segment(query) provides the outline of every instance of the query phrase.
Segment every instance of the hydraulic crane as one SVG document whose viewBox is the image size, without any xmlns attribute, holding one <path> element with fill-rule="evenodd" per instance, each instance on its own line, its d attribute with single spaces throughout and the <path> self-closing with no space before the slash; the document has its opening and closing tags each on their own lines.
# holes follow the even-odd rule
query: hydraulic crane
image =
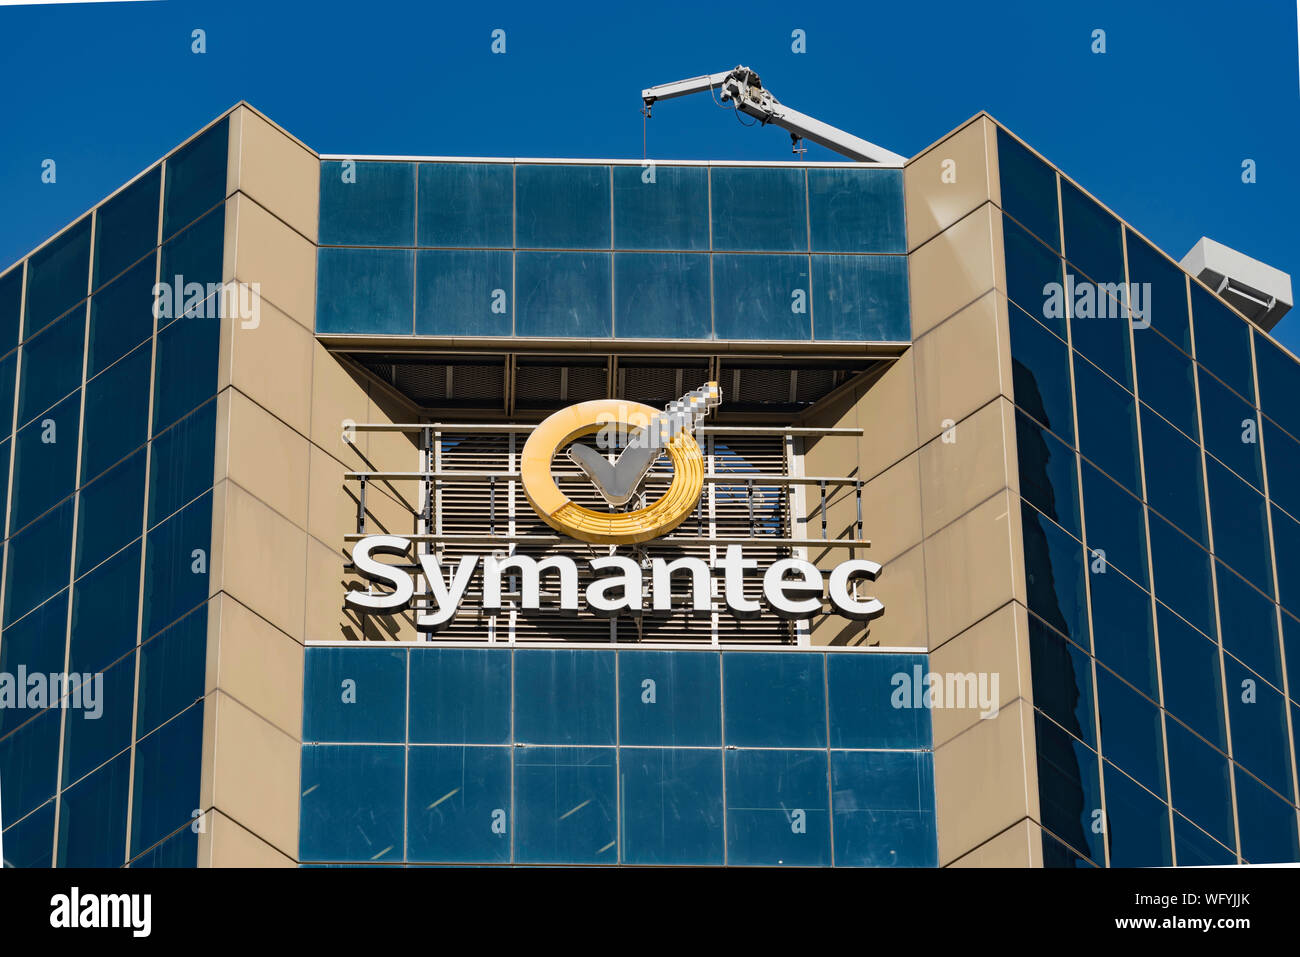
<svg viewBox="0 0 1300 957">
<path fill-rule="evenodd" d="M 782 104 L 763 86 L 757 73 L 743 65 L 732 70 L 655 86 L 642 91 L 643 114 L 648 118 L 656 101 L 717 88 L 721 101 L 733 103 L 734 108 L 758 120 L 761 125 L 773 124 L 789 132 L 795 153 L 799 152 L 799 141 L 806 138 L 856 161 L 901 167 L 907 161 L 901 156 Z"/>
</svg>

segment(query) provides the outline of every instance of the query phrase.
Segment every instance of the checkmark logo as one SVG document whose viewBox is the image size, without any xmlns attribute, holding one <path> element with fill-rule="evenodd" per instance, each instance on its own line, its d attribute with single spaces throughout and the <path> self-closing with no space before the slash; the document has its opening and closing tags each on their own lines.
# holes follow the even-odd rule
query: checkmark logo
<svg viewBox="0 0 1300 957">
<path fill-rule="evenodd" d="M 575 443 L 568 449 L 568 456 L 587 475 L 610 506 L 622 506 L 632 499 L 645 476 L 662 454 L 662 447 L 646 441 L 632 443 L 620 453 L 612 464 L 600 451 L 582 443 Z"/>
</svg>

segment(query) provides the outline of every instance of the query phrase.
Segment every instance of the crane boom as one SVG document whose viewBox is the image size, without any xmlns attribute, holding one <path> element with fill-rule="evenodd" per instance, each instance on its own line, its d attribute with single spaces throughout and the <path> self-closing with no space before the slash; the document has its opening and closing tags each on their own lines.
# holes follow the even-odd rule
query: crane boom
<svg viewBox="0 0 1300 957">
<path fill-rule="evenodd" d="M 807 139 L 854 160 L 901 167 L 907 160 L 901 156 L 782 104 L 763 86 L 757 73 L 743 65 L 731 70 L 649 87 L 641 92 L 645 113 L 648 118 L 654 102 L 717 88 L 721 101 L 733 103 L 735 109 L 757 119 L 762 125 L 772 124 L 788 131 L 797 150 L 800 139 Z"/>
</svg>

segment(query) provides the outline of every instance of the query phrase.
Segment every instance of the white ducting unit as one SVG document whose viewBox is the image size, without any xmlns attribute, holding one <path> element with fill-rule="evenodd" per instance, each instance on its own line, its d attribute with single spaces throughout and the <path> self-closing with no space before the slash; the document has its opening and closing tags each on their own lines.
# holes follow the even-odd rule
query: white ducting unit
<svg viewBox="0 0 1300 957">
<path fill-rule="evenodd" d="M 1290 275 L 1209 238 L 1203 236 L 1180 262 L 1181 267 L 1198 278 L 1263 329 L 1269 332 L 1293 304 L 1292 284 Z"/>
</svg>

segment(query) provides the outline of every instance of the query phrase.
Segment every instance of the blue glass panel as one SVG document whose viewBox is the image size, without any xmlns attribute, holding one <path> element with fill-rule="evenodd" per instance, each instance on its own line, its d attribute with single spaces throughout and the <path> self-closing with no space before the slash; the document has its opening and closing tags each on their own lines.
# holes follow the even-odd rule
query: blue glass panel
<svg viewBox="0 0 1300 957">
<path fill-rule="evenodd" d="M 1246 669 L 1229 655 L 1224 660 L 1228 707 L 1233 747 L 1233 758 L 1283 796 L 1289 798 L 1293 796 L 1285 700 L 1282 695 Z"/>
<path fill-rule="evenodd" d="M 521 248 L 580 249 L 609 249 L 611 245 L 611 187 L 610 168 L 606 166 L 572 165 L 518 165 L 515 172 L 516 236 L 516 245 Z"/>
<path fill-rule="evenodd" d="M 1213 459 L 1207 457 L 1206 462 L 1211 515 L 1216 553 L 1233 568 L 1261 589 L 1272 592 L 1272 574 L 1265 498 Z"/>
<path fill-rule="evenodd" d="M 1064 226 L 1066 259 L 1097 283 L 1120 284 L 1125 283 L 1125 273 L 1120 222 L 1070 182 L 1061 181 L 1061 201 Z"/>
<path fill-rule="evenodd" d="M 416 167 L 415 163 L 389 162 L 322 161 L 320 175 L 319 241 L 320 245 L 411 246 L 415 243 L 416 190 Z"/>
<path fill-rule="evenodd" d="M 1130 231 L 1127 231 L 1127 244 L 1129 279 L 1133 293 L 1133 305 L 1138 321 L 1135 325 L 1135 339 L 1142 322 L 1146 321 L 1189 355 L 1192 349 L 1188 311 L 1186 275 L 1178 265 Z"/>
<path fill-rule="evenodd" d="M 508 819 L 511 808 L 511 749 L 502 747 L 441 747 L 411 747 L 407 775 L 407 858 L 412 861 L 463 863 L 501 863 L 510 861 L 511 840 Z"/>
<path fill-rule="evenodd" d="M 1233 826 L 1228 762 L 1226 758 L 1175 721 L 1167 721 L 1166 728 L 1172 805 L 1221 842 L 1235 847 Z"/>
<path fill-rule="evenodd" d="M 1237 863 L 1237 857 L 1235 853 L 1222 845 L 1176 811 L 1174 817 L 1174 834 L 1178 866 L 1217 866 Z"/>
<path fill-rule="evenodd" d="M 1278 598 L 1283 607 L 1300 615 L 1300 524 L 1273 506 L 1272 513 L 1273 538 L 1277 564 Z"/>
<path fill-rule="evenodd" d="M 149 522 L 150 528 L 213 486 L 216 433 L 217 402 L 213 399 L 154 438 L 150 461 Z"/>
<path fill-rule="evenodd" d="M 702 167 L 665 166 L 654 164 L 653 168 L 638 166 L 613 166 L 614 247 L 620 249 L 704 250 L 709 248 L 708 168 Z"/>
<path fill-rule="evenodd" d="M 998 158 L 1001 198 L 1004 209 L 1044 241 L 1059 249 L 1059 220 L 1057 196 L 1056 173 L 1051 167 L 1018 141 L 999 128 L 997 132 Z"/>
<path fill-rule="evenodd" d="M 93 378 L 152 334 L 154 320 L 153 315 L 156 254 L 142 261 L 98 292 L 91 298 L 87 376 Z"/>
<path fill-rule="evenodd" d="M 146 342 L 125 358 L 86 384 L 81 473 L 82 483 L 90 481 L 133 450 L 138 449 L 147 440 L 150 379 L 149 372 L 152 356 L 151 344 Z"/>
<path fill-rule="evenodd" d="M 527 863 L 616 863 L 618 859 L 616 832 L 617 804 L 617 752 L 612 748 L 515 747 L 514 754 L 516 861 Z"/>
<path fill-rule="evenodd" d="M 1074 360 L 1080 453 L 1134 494 L 1140 494 L 1134 397 L 1091 364 L 1077 356 Z"/>
<path fill-rule="evenodd" d="M 1103 762 L 1106 793 L 1108 841 L 1111 867 L 1142 867 L 1173 866 L 1172 847 L 1168 806 L 1108 762 Z"/>
<path fill-rule="evenodd" d="M 841 653 L 826 656 L 830 745 L 836 748 L 929 748 L 931 744 L 931 719 L 923 699 L 927 658 L 923 655 L 893 654 L 859 654 Z"/>
<path fill-rule="evenodd" d="M 1254 336 L 1256 361 L 1259 383 L 1259 403 L 1265 413 L 1293 436 L 1300 437 L 1300 408 L 1294 398 L 1300 391 L 1300 363 L 1263 334 L 1256 332 Z"/>
<path fill-rule="evenodd" d="M 1041 839 L 1040 843 L 1044 868 L 1066 868 L 1073 869 L 1098 868 L 1098 864 L 1078 854 L 1044 830 L 1041 834 Z"/>
<path fill-rule="evenodd" d="M 837 866 L 885 866 L 932 867 L 937 865 L 932 753 L 915 751 L 859 751 L 855 752 L 831 751 L 832 800 L 834 820 L 834 861 Z"/>
<path fill-rule="evenodd" d="M 191 317 L 181 318 L 158 333 L 156 340 L 153 423 L 153 431 L 155 435 L 216 393 L 220 326 L 219 320 Z"/>
<path fill-rule="evenodd" d="M 828 804 L 828 763 L 826 751 L 732 749 L 725 751 L 728 864 L 739 865 L 828 866 L 831 862 Z"/>
<path fill-rule="evenodd" d="M 38 251 L 31 255 L 27 264 L 27 285 L 23 337 L 29 338 L 86 297 L 89 272 L 91 217 L 86 216 Z"/>
<path fill-rule="evenodd" d="M 1139 392 L 1143 401 L 1189 436 L 1199 436 L 1193 364 L 1189 357 L 1177 349 L 1165 338 L 1150 329 L 1138 329 L 1132 334 L 1138 373 Z"/>
<path fill-rule="evenodd" d="M 1275 605 L 1272 600 L 1254 588 L 1238 575 L 1218 561 L 1216 565 L 1216 580 L 1219 598 L 1220 620 L 1224 649 L 1276 687 L 1282 687 L 1282 667 Z"/>
<path fill-rule="evenodd" d="M 157 243 L 161 165 L 148 171 L 96 210 L 93 286 L 97 288 L 120 273 L 153 249 Z"/>
<path fill-rule="evenodd" d="M 1200 448 L 1167 423 L 1144 407 L 1142 413 L 1142 438 L 1145 461 L 1153 464 L 1145 470 L 1147 501 L 1152 508 L 1207 547 L 1208 538 Z"/>
<path fill-rule="evenodd" d="M 1064 341 L 1050 334 L 1047 329 L 1017 308 L 1008 308 L 1013 383 L 1016 405 L 1070 443 L 1074 442 L 1073 407 L 1070 389 L 1068 349 Z"/>
<path fill-rule="evenodd" d="M 1016 414 L 1016 437 L 1020 491 L 1023 498 L 1077 537 L 1082 537 L 1079 514 L 1079 490 L 1075 452 L 1036 422 L 1017 409 Z"/>
<path fill-rule="evenodd" d="M 28 612 L 67 584 L 73 532 L 73 499 L 69 498 L 10 539 L 8 560 L 6 564 L 5 611 L 4 619 L 6 626 Z"/>
<path fill-rule="evenodd" d="M 33 717 L 39 711 L 55 704 L 48 683 L 39 682 L 27 692 L 20 676 L 24 673 L 34 676 L 63 672 L 68 592 L 64 591 L 6 629 L 0 637 L 0 673 L 16 698 L 0 708 L 0 734 L 7 734 Z"/>
<path fill-rule="evenodd" d="M 521 252 L 516 255 L 516 334 L 534 336 L 587 337 L 608 337 L 611 333 L 612 314 L 611 257 L 608 253 L 576 252 Z"/>
<path fill-rule="evenodd" d="M 1094 579 L 1105 572 L 1098 572 L 1097 568 L 1114 566 L 1144 587 L 1147 583 L 1147 552 L 1142 503 L 1088 462 L 1084 461 L 1082 475 L 1084 510 L 1087 523 L 1087 543 Z M 1097 549 L 1105 552 L 1105 567 L 1097 562 Z"/>
<path fill-rule="evenodd" d="M 1091 599 L 1094 651 L 1097 658 L 1152 699 L 1159 699 L 1150 595 L 1114 568 L 1091 576 Z"/>
<path fill-rule="evenodd" d="M 299 856 L 304 861 L 390 862 L 403 859 L 403 800 L 406 748 L 395 746 L 320 745 L 303 747 L 302 760 Z"/>
<path fill-rule="evenodd" d="M 70 671 L 98 671 L 128 652 L 135 645 L 140 573 L 140 541 L 137 540 L 74 584 L 72 618 L 70 634 Z"/>
<path fill-rule="evenodd" d="M 1086 277 L 1070 273 L 1067 277 L 1067 295 L 1073 294 L 1070 324 L 1073 348 L 1130 390 L 1133 384 L 1129 334 L 1130 320 L 1125 306 L 1119 297 L 1125 295 L 1122 287 L 1105 288 L 1089 282 Z"/>
<path fill-rule="evenodd" d="M 1022 518 L 1028 606 L 1049 624 L 1083 646 L 1088 646 L 1083 546 L 1079 542 L 1028 506 L 1022 503 Z"/>
<path fill-rule="evenodd" d="M 880 169 L 819 169 L 807 169 L 809 214 L 813 252 L 905 253 L 906 247 L 902 170 Z"/>
<path fill-rule="evenodd" d="M 89 777 L 63 792 L 59 816 L 58 867 L 120 867 L 125 861 L 127 805 L 130 776 L 130 754 L 123 754 Z"/>
<path fill-rule="evenodd" d="M 1242 855 L 1246 862 L 1254 864 L 1293 863 L 1300 859 L 1300 840 L 1297 835 L 1297 821 L 1295 808 L 1267 789 L 1251 776 L 1238 770 L 1235 777 L 1237 803 Z"/>
<path fill-rule="evenodd" d="M 76 537 L 76 574 L 81 576 L 141 534 L 145 476 L 145 452 L 141 449 L 81 490 Z"/>
<path fill-rule="evenodd" d="M 1155 596 L 1207 635 L 1216 635 L 1214 620 L 1209 555 L 1189 538 L 1156 514 L 1149 511 L 1149 528 Z"/>
<path fill-rule="evenodd" d="M 813 255 L 814 331 L 817 340 L 866 341 L 910 341 L 910 327 L 907 260 L 905 256 L 851 256 Z"/>
<path fill-rule="evenodd" d="M 27 868 L 38 867 L 47 868 L 52 866 L 52 853 L 54 830 L 54 802 L 51 801 L 3 833 L 3 867 Z"/>
<path fill-rule="evenodd" d="M 304 683 L 305 689 L 303 739 L 312 742 L 403 742 L 406 736 L 407 651 L 389 650 L 316 647 L 307 650 Z"/>
<path fill-rule="evenodd" d="M 208 595 L 208 553 L 211 538 L 212 496 L 207 493 L 149 532 L 146 547 L 143 601 L 144 607 L 144 628 L 142 638 L 149 638 L 184 613 L 204 601 Z M 202 561 L 194 554 L 196 550 L 203 550 Z"/>
<path fill-rule="evenodd" d="M 131 852 L 134 856 L 182 826 L 191 822 L 198 807 L 202 751 L 203 705 L 198 703 L 136 744 L 131 835 Z"/>
<path fill-rule="evenodd" d="M 67 314 L 26 342 L 23 347 L 18 403 L 18 425 L 24 424 L 76 389 L 80 383 L 83 350 L 86 327 L 86 315 L 84 309 L 79 308 Z"/>
<path fill-rule="evenodd" d="M 720 663 L 718 653 L 702 651 L 620 651 L 618 659 L 620 742 L 627 745 L 721 746 Z"/>
<path fill-rule="evenodd" d="M 1295 482 L 1294 477 L 1300 474 L 1300 443 L 1278 428 L 1268 418 L 1261 418 L 1262 435 L 1265 445 L 1270 499 L 1293 516 L 1300 515 L 1300 482 Z"/>
<path fill-rule="evenodd" d="M 1205 448 L 1211 453 L 1258 489 L 1263 490 L 1263 480 L 1259 449 L 1259 424 L 1254 409 L 1238 397 L 1212 376 L 1200 375 L 1201 405 Z"/>
<path fill-rule="evenodd" d="M 0 354 L 7 353 L 19 340 L 19 332 L 21 317 L 21 301 L 24 276 L 24 266 L 20 264 L 0 276 Z"/>
<path fill-rule="evenodd" d="M 724 653 L 723 675 L 726 744 L 743 747 L 825 747 L 827 742 L 824 655 L 792 652 Z"/>
<path fill-rule="evenodd" d="M 411 650 L 409 685 L 409 738 L 411 742 L 436 743 L 502 744 L 511 741 L 511 653 L 505 650 L 417 648 Z"/>
<path fill-rule="evenodd" d="M 1292 700 L 1300 699 L 1300 621 L 1284 612 L 1281 617 L 1286 653 L 1286 664 L 1287 686 L 1289 690 L 1289 695 Z M 1300 722 L 1293 720 L 1293 726 Z"/>
<path fill-rule="evenodd" d="M 58 751 L 61 710 L 52 708 L 46 710 L 4 738 L 0 738 L 0 805 L 4 811 L 0 825 L 6 828 L 52 797 L 55 791 L 58 766 Z"/>
<path fill-rule="evenodd" d="M 613 653 L 599 650 L 521 650 L 515 652 L 515 741 L 533 744 L 611 745 L 615 743 L 616 710 L 615 663 Z"/>
<path fill-rule="evenodd" d="M 422 335 L 467 336 L 510 335 L 513 330 L 511 299 L 513 292 L 513 255 L 507 250 L 424 250 L 416 254 L 416 299 L 415 332 Z"/>
<path fill-rule="evenodd" d="M 132 861 L 131 868 L 192 868 L 197 867 L 198 836 L 190 826 L 185 826 Z"/>
<path fill-rule="evenodd" d="M 1227 746 L 1219 653 L 1216 645 L 1161 605 L 1157 611 L 1165 708 L 1199 734 L 1225 751 Z"/>
<path fill-rule="evenodd" d="M 509 247 L 513 245 L 513 205 L 514 171 L 510 163 L 426 163 L 419 166 L 418 175 L 419 217 L 418 244 L 422 246 L 470 246 Z"/>
<path fill-rule="evenodd" d="M 225 117 L 167 159 L 164 192 L 163 231 L 164 237 L 169 236 L 223 200 L 226 194 L 228 122 Z"/>
<path fill-rule="evenodd" d="M 410 250 L 321 248 L 318 252 L 316 306 L 316 333 L 340 333 L 408 335 L 414 328 L 414 306 L 415 254 Z"/>
<path fill-rule="evenodd" d="M 1086 652 L 1048 628 L 1036 616 L 1030 615 L 1028 632 L 1035 707 L 1075 737 L 1095 748 L 1096 735 L 1091 657 Z"/>
<path fill-rule="evenodd" d="M 622 860 L 629 864 L 718 865 L 724 863 L 722 750 L 706 749 L 625 748 L 620 750 Z"/>
<path fill-rule="evenodd" d="M 75 484 L 78 429 L 81 399 L 78 391 L 17 432 L 15 452 L 10 530 L 19 529 L 71 493 Z"/>
<path fill-rule="evenodd" d="M 714 255 L 714 317 L 715 337 L 721 339 L 808 340 L 811 335 L 811 319 L 807 305 L 809 282 L 809 260 L 807 256 Z"/>
<path fill-rule="evenodd" d="M 139 674 L 137 736 L 143 736 L 204 696 L 207 641 L 207 607 L 200 607 L 146 642 L 141 648 Z"/>
<path fill-rule="evenodd" d="M 760 168 L 718 167 L 711 169 L 713 248 L 717 250 L 804 251 L 808 249 L 807 213 L 804 170 L 792 168 Z"/>
<path fill-rule="evenodd" d="M 712 318 L 710 312 L 710 261 L 707 255 L 684 253 L 616 253 L 614 257 L 615 333 L 619 338 L 681 338 L 706 339 L 712 336 Z"/>
<path fill-rule="evenodd" d="M 1223 302 L 1196 283 L 1191 283 L 1191 300 L 1197 360 L 1249 402 L 1255 401 L 1250 350 L 1250 328 L 1246 321 L 1235 314 Z"/>
<path fill-rule="evenodd" d="M 1007 291 L 1010 300 L 1062 338 L 1066 337 L 1066 290 L 1063 284 L 1062 263 L 1058 255 L 1008 217 L 1003 218 Z"/>
<path fill-rule="evenodd" d="M 132 653 L 98 675 L 82 671 L 75 686 L 69 689 L 67 714 L 65 718 L 63 760 L 63 783 L 75 782 L 114 756 L 122 753 L 130 746 L 135 684 L 135 657 Z M 125 798 L 119 816 L 121 825 L 125 826 Z"/>
<path fill-rule="evenodd" d="M 0 360 L 0 423 L 12 423 L 14 410 L 14 387 L 16 376 L 19 352 L 15 350 Z"/>
<path fill-rule="evenodd" d="M 1142 696 L 1106 669 L 1099 667 L 1096 672 L 1098 705 L 1101 727 L 1101 749 L 1105 757 L 1156 794 L 1166 794 L 1160 709 L 1157 704 Z"/>
<path fill-rule="evenodd" d="M 155 308 L 160 329 L 176 318 L 202 315 L 215 321 L 218 317 L 221 305 L 224 244 L 224 207 L 212 211 L 165 243 L 160 251 L 159 282 L 165 286 L 160 290 Z"/>
<path fill-rule="evenodd" d="M 1094 832 L 1095 813 L 1102 809 L 1097 754 L 1036 712 L 1035 722 L 1039 799 L 1043 826 L 1072 848 L 1087 855 L 1095 862 L 1104 862 L 1103 836 Z"/>
</svg>

